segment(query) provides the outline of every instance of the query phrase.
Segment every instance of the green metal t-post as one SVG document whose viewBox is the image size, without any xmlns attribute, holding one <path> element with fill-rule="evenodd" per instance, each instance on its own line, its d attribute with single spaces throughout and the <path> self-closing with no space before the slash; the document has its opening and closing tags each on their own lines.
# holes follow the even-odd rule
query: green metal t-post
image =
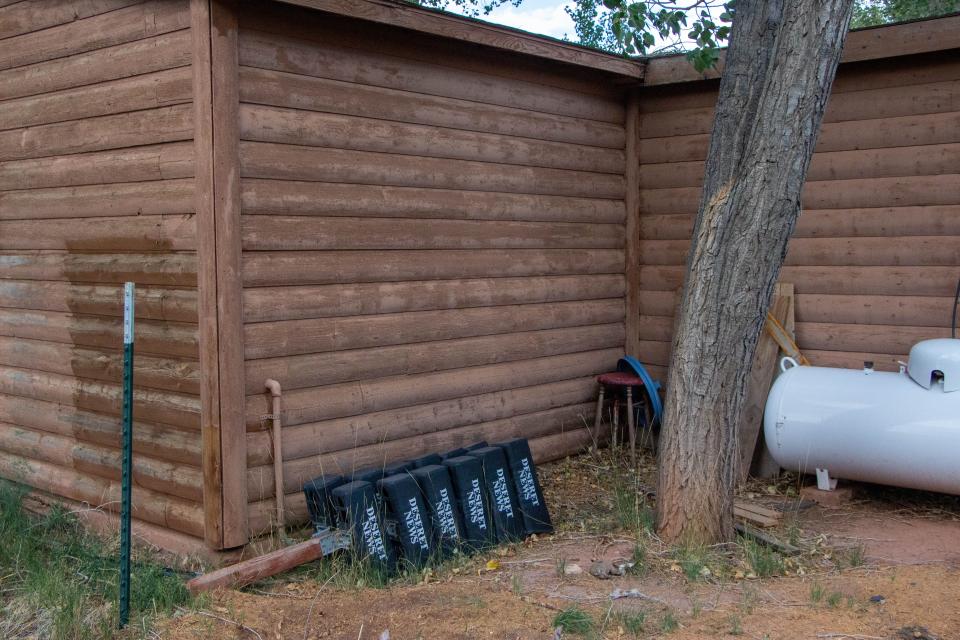
<svg viewBox="0 0 960 640">
<path fill-rule="evenodd" d="M 129 620 L 130 596 L 131 531 L 132 471 L 132 441 L 134 333 L 134 304 L 135 284 L 127 281 L 124 289 L 123 348 L 122 405 L 122 454 L 120 546 L 119 611 L 119 628 L 125 627 Z"/>
</svg>

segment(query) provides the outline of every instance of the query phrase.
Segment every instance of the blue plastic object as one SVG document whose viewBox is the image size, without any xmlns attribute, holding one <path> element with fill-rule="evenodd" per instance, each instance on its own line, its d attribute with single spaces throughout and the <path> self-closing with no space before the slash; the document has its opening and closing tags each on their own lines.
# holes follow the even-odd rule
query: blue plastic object
<svg viewBox="0 0 960 640">
<path fill-rule="evenodd" d="M 625 356 L 619 360 L 617 369 L 620 371 L 626 371 L 635 373 L 643 382 L 652 406 L 655 422 L 662 422 L 663 407 L 658 392 L 660 384 L 654 380 L 647 371 L 641 362 L 631 356 Z"/>
</svg>

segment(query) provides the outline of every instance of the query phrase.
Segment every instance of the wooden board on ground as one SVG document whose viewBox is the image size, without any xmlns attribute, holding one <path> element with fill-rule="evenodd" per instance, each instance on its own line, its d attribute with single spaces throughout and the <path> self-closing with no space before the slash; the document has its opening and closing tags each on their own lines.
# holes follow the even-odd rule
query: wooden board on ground
<svg viewBox="0 0 960 640">
<path fill-rule="evenodd" d="M 763 329 L 760 334 L 748 383 L 745 402 L 738 432 L 740 458 L 739 477 L 741 481 L 747 477 L 763 423 L 763 414 L 767 396 L 774 377 L 779 347 L 769 332 Z M 785 324 L 792 304 L 793 292 L 793 284 L 776 284 L 770 312 L 781 324 Z"/>
<path fill-rule="evenodd" d="M 762 527 L 769 527 L 778 525 L 781 519 L 782 513 L 745 500 L 735 500 L 734 505 L 734 516 Z"/>
</svg>

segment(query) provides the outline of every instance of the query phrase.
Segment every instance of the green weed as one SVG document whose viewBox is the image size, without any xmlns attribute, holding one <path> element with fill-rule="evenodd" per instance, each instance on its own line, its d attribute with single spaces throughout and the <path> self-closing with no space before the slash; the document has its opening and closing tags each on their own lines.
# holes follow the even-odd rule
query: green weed
<svg viewBox="0 0 960 640">
<path fill-rule="evenodd" d="M 643 632 L 646 621 L 646 613 L 641 611 L 639 612 L 631 612 L 621 611 L 616 616 L 616 621 L 624 630 L 627 634 L 631 635 L 635 638 L 640 638 Z"/>
<path fill-rule="evenodd" d="M 859 567 L 864 565 L 866 561 L 865 547 L 862 543 L 851 548 L 846 555 L 846 563 L 849 567 L 854 568 Z"/>
<path fill-rule="evenodd" d="M 667 611 L 661 620 L 660 629 L 662 633 L 671 633 L 679 628 L 679 623 L 672 611 Z"/>
<path fill-rule="evenodd" d="M 649 557 L 647 546 L 644 538 L 640 538 L 635 544 L 631 556 L 630 560 L 634 565 L 627 570 L 631 575 L 642 576 L 648 571 L 649 567 L 648 563 Z"/>
<path fill-rule="evenodd" d="M 675 561 L 680 567 L 684 576 L 690 581 L 699 581 L 712 574 L 708 565 L 715 559 L 707 547 L 700 545 L 682 545 L 673 550 L 673 557 Z"/>
<path fill-rule="evenodd" d="M 589 614 L 575 606 L 573 606 L 558 613 L 553 620 L 553 626 L 562 628 L 563 632 L 575 635 L 586 636 L 593 633 L 595 627 L 594 622 Z"/>
<path fill-rule="evenodd" d="M 556 558 L 555 563 L 555 572 L 558 577 L 563 578 L 566 576 L 567 563 L 566 558 L 562 557 Z"/>
<path fill-rule="evenodd" d="M 839 606 L 843 600 L 843 594 L 839 592 L 832 592 L 827 596 L 826 603 L 830 608 L 835 608 Z"/>
<path fill-rule="evenodd" d="M 636 487 L 625 482 L 614 487 L 614 508 L 618 524 L 622 529 L 638 533 L 648 533 L 653 531 L 655 527 L 655 512 L 646 504 L 646 500 L 642 492 Z"/>
<path fill-rule="evenodd" d="M 739 616 L 735 614 L 731 614 L 729 619 L 730 623 L 730 629 L 729 634 L 734 636 L 738 636 L 743 634 L 742 624 L 741 620 Z"/>
<path fill-rule="evenodd" d="M 810 589 L 810 599 L 813 604 L 818 604 L 823 600 L 824 594 L 824 589 L 822 585 L 818 583 L 814 583 Z"/>
<path fill-rule="evenodd" d="M 784 566 L 783 561 L 780 555 L 767 546 L 759 543 L 749 538 L 741 538 L 741 545 L 743 549 L 745 558 L 753 573 L 759 577 L 763 578 L 772 576 L 781 575 L 784 571 Z"/>
</svg>

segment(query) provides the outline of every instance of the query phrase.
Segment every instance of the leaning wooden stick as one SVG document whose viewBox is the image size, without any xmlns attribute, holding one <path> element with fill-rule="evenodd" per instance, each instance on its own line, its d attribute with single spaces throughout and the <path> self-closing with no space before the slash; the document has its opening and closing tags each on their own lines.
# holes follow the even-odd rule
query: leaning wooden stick
<svg viewBox="0 0 960 640">
<path fill-rule="evenodd" d="M 187 582 L 188 589 L 194 594 L 221 588 L 238 588 L 277 574 L 295 567 L 318 559 L 323 555 L 321 539 L 316 537 L 307 541 L 294 545 L 196 577 Z"/>
</svg>

